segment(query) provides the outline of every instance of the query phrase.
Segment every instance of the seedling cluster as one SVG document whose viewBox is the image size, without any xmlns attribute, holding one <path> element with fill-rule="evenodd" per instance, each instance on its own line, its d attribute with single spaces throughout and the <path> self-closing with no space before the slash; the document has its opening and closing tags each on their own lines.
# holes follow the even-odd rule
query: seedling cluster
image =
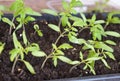
<svg viewBox="0 0 120 81">
<path fill-rule="evenodd" d="M 105 20 L 97 20 L 96 15 L 94 13 L 92 17 L 88 19 L 83 13 L 76 13 L 78 12 L 73 8 L 77 6 L 82 6 L 82 5 L 81 1 L 77 0 L 71 0 L 70 4 L 64 1 L 62 2 L 63 8 L 64 9 L 62 12 L 58 13 L 55 11 L 48 9 L 43 9 L 42 12 L 56 16 L 58 16 L 59 20 L 59 21 L 58 25 L 57 25 L 50 23 L 48 24 L 49 28 L 50 28 L 57 32 L 59 35 L 56 40 L 56 41 L 52 43 L 52 49 L 50 53 L 51 54 L 46 54 L 45 52 L 40 49 L 39 44 L 35 43 L 30 43 L 28 39 L 27 40 L 26 31 L 25 24 L 26 24 L 31 21 L 35 21 L 35 18 L 32 17 L 32 15 L 41 16 L 41 14 L 32 10 L 31 8 L 25 6 L 23 0 L 17 0 L 11 5 L 9 10 L 13 12 L 13 16 L 12 20 L 9 19 L 5 17 L 3 17 L 3 12 L 2 14 L 3 7 L 0 7 L 0 21 L 2 21 L 8 24 L 10 28 L 9 29 L 9 35 L 12 36 L 14 46 L 9 53 L 10 55 L 10 61 L 13 62 L 13 66 L 11 72 L 13 75 L 17 61 L 19 61 L 23 62 L 29 71 L 33 74 L 35 74 L 34 66 L 32 66 L 29 62 L 24 59 L 25 57 L 25 55 L 31 54 L 36 57 L 41 57 L 45 58 L 40 68 L 41 69 L 43 69 L 48 59 L 50 59 L 52 60 L 55 67 L 58 65 L 58 60 L 59 60 L 68 64 L 74 65 L 71 67 L 70 72 L 76 67 L 82 64 L 84 64 L 84 70 L 86 69 L 90 69 L 90 71 L 94 74 L 96 74 L 94 67 L 97 60 L 102 61 L 106 67 L 110 68 L 109 64 L 107 63 L 106 58 L 110 58 L 114 60 L 115 60 L 114 53 L 113 55 L 114 49 L 110 46 L 114 45 L 113 46 L 117 44 L 112 40 L 106 39 L 108 40 L 103 40 L 103 36 L 105 38 L 109 36 L 118 37 L 120 37 L 120 34 L 114 31 L 107 31 L 106 28 L 110 26 L 108 25 L 111 23 L 119 24 L 120 22 L 120 18 L 116 17 L 114 17 L 115 14 L 119 14 L 120 12 L 113 12 L 109 13 L 107 19 Z M 79 51 L 79 60 L 72 60 L 65 55 L 64 50 L 72 49 L 75 47 L 70 44 L 72 43 L 78 45 L 81 47 L 82 45 L 82 49 L 80 50 Z M 89 34 L 91 35 L 91 39 L 87 40 L 83 38 L 78 37 L 79 34 L 81 34 L 81 32 L 85 30 L 86 29 L 90 30 Z M 33 28 L 34 28 L 34 34 L 36 34 L 40 37 L 44 36 L 42 32 L 39 28 L 39 25 L 35 24 Z M 59 42 L 62 37 L 67 37 L 71 43 L 66 43 L 67 42 L 65 42 L 60 45 L 58 45 Z M 21 41 L 24 43 L 21 43 L 18 39 L 17 34 L 16 32 L 20 29 L 22 29 L 22 31 L 21 35 L 23 40 Z M 0 42 L 0 54 L 2 54 L 3 49 L 4 51 L 5 43 Z M 88 52 L 86 59 L 84 56 L 84 52 L 82 51 L 87 51 L 87 54 Z M 81 17 L 74 16 L 77 14 L 80 14 Z M 17 25 L 14 23 L 15 19 L 18 23 L 18 25 Z"/>
</svg>

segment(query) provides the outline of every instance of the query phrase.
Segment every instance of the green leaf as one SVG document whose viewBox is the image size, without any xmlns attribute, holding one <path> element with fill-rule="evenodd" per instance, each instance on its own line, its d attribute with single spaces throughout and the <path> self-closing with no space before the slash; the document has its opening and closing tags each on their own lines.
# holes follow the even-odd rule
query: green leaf
<svg viewBox="0 0 120 81">
<path fill-rule="evenodd" d="M 58 50 L 57 46 L 54 44 L 52 44 L 52 47 L 56 50 Z"/>
<path fill-rule="evenodd" d="M 106 31 L 105 33 L 110 36 L 119 37 L 120 37 L 120 34 L 114 31 Z"/>
<path fill-rule="evenodd" d="M 116 43 L 115 42 L 110 40 L 106 40 L 105 43 L 112 45 L 116 45 Z"/>
<path fill-rule="evenodd" d="M 95 44 L 95 48 L 101 49 L 111 52 L 113 52 L 113 49 L 109 46 L 105 44 L 102 42 L 98 42 Z"/>
<path fill-rule="evenodd" d="M 80 64 L 80 61 L 73 61 L 69 63 L 72 65 Z"/>
<path fill-rule="evenodd" d="M 86 61 L 93 61 L 100 60 L 102 58 L 100 57 L 89 57 L 91 58 L 87 58 Z"/>
<path fill-rule="evenodd" d="M 30 72 L 30 73 L 35 74 L 35 73 L 34 69 L 30 63 L 24 60 L 22 60 L 27 68 Z"/>
<path fill-rule="evenodd" d="M 87 20 L 86 16 L 82 13 L 80 13 L 81 16 L 84 22 L 88 21 Z"/>
<path fill-rule="evenodd" d="M 1 54 L 4 48 L 5 44 L 6 43 L 1 43 L 0 41 L 0 54 Z"/>
<path fill-rule="evenodd" d="M 22 36 L 23 34 L 22 38 L 23 36 L 23 41 L 26 46 L 27 46 L 28 41 L 26 35 L 25 31 L 23 29 Z"/>
<path fill-rule="evenodd" d="M 45 13 L 56 16 L 58 16 L 58 13 L 56 11 L 48 9 L 43 9 L 42 12 Z"/>
<path fill-rule="evenodd" d="M 29 15 L 40 16 L 41 16 L 41 14 L 35 11 L 28 7 L 25 8 L 25 13 Z"/>
<path fill-rule="evenodd" d="M 102 24 L 106 22 L 103 20 L 97 20 L 97 22 L 96 20 L 94 24 Z"/>
<path fill-rule="evenodd" d="M 92 68 L 92 66 L 88 64 L 87 66 L 89 67 L 91 72 L 95 75 L 96 75 L 94 68 L 93 66 Z"/>
<path fill-rule="evenodd" d="M 108 64 L 105 59 L 102 59 L 102 61 L 106 67 L 110 69 L 111 68 Z"/>
<path fill-rule="evenodd" d="M 78 19 L 80 20 L 78 20 L 73 23 L 73 26 L 78 26 L 82 27 L 86 25 L 86 23 L 82 20 Z"/>
<path fill-rule="evenodd" d="M 67 43 L 64 43 L 57 48 L 59 49 L 65 49 L 63 50 L 73 48 L 73 46 L 71 46 L 71 45 Z"/>
<path fill-rule="evenodd" d="M 31 17 L 32 16 L 28 16 L 26 17 L 24 22 L 27 23 L 30 21 L 35 21 L 35 18 Z"/>
<path fill-rule="evenodd" d="M 18 54 L 19 54 L 20 50 L 21 49 L 14 49 L 9 52 L 10 56 L 10 60 L 12 63 Z"/>
<path fill-rule="evenodd" d="M 64 55 L 64 52 L 60 50 L 56 50 L 55 54 L 58 55 Z"/>
<path fill-rule="evenodd" d="M 15 28 L 15 25 L 14 24 L 10 19 L 3 17 L 2 20 L 4 22 Z"/>
<path fill-rule="evenodd" d="M 38 36 L 42 37 L 43 35 L 42 31 L 40 30 L 38 25 L 36 23 L 34 26 L 35 31 L 37 32 Z"/>
<path fill-rule="evenodd" d="M 57 32 L 60 32 L 60 28 L 56 25 L 52 24 L 48 24 L 48 26 L 52 29 Z"/>
<path fill-rule="evenodd" d="M 106 55 L 110 57 L 109 58 L 113 59 L 114 61 L 115 59 L 114 55 L 110 52 L 105 52 Z"/>
<path fill-rule="evenodd" d="M 70 63 L 73 61 L 68 58 L 64 56 L 58 56 L 58 59 L 66 63 L 70 64 Z"/>
<path fill-rule="evenodd" d="M 32 44 L 24 49 L 29 52 L 35 51 L 39 51 L 40 49 L 38 44 L 34 43 L 32 43 Z"/>
<path fill-rule="evenodd" d="M 62 26 L 66 26 L 68 22 L 68 17 L 67 16 L 63 16 L 61 17 L 62 25 Z"/>
<path fill-rule="evenodd" d="M 79 54 L 80 55 L 80 59 L 83 60 L 84 59 L 83 54 L 81 51 Z"/>
<path fill-rule="evenodd" d="M 70 6 L 73 7 L 77 7 L 75 6 L 79 7 L 77 6 L 82 6 L 82 2 L 81 1 L 73 0 L 70 2 Z"/>
<path fill-rule="evenodd" d="M 38 57 L 42 57 L 46 56 L 45 52 L 41 51 L 33 51 L 32 54 L 33 56 Z"/>
<path fill-rule="evenodd" d="M 118 17 L 113 17 L 110 21 L 110 23 L 116 24 L 120 24 L 120 18 Z"/>
<path fill-rule="evenodd" d="M 18 48 L 18 40 L 16 35 L 14 31 L 13 34 L 13 41 L 15 48 Z"/>
<path fill-rule="evenodd" d="M 69 5 L 68 2 L 64 1 L 62 3 L 64 9 L 67 10 L 69 9 Z"/>
<path fill-rule="evenodd" d="M 57 65 L 57 56 L 53 56 L 53 63 L 56 68 Z"/>
</svg>

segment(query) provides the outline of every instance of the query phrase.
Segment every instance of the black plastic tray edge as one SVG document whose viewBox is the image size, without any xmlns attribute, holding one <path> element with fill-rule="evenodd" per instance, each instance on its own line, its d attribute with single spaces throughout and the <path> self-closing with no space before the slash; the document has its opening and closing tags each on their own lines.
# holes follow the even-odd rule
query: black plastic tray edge
<svg viewBox="0 0 120 81">
<path fill-rule="evenodd" d="M 68 78 L 62 79 L 48 80 L 44 80 L 47 81 L 120 81 L 120 74 L 118 73 L 116 74 L 110 74 L 100 75 L 90 76 L 82 77 Z"/>
</svg>

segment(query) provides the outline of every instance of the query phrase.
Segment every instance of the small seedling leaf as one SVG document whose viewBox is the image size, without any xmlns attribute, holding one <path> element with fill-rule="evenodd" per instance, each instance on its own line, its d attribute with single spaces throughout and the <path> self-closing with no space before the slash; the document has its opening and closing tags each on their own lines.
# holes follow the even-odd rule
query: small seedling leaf
<svg viewBox="0 0 120 81">
<path fill-rule="evenodd" d="M 38 57 L 42 57 L 46 56 L 45 52 L 41 51 L 33 51 L 32 54 L 33 56 Z"/>
<path fill-rule="evenodd" d="M 65 43 L 61 45 L 57 48 L 60 49 L 65 49 L 63 50 L 73 48 L 73 46 L 69 45 L 71 44 Z"/>
<path fill-rule="evenodd" d="M 45 13 L 56 16 L 58 16 L 58 13 L 56 11 L 48 9 L 43 9 L 42 12 Z"/>
<path fill-rule="evenodd" d="M 52 29 L 57 32 L 60 32 L 60 28 L 56 25 L 52 24 L 48 24 L 48 26 Z"/>
<path fill-rule="evenodd" d="M 110 40 L 106 40 L 105 43 L 112 45 L 116 45 L 116 43 L 114 41 Z"/>
<path fill-rule="evenodd" d="M 26 35 L 25 31 L 23 30 L 22 34 L 23 36 L 23 41 L 26 46 L 27 46 L 28 41 Z"/>
<path fill-rule="evenodd" d="M 15 25 L 14 24 L 10 19 L 3 17 L 2 20 L 4 22 L 15 28 Z"/>
<path fill-rule="evenodd" d="M 102 61 L 105 65 L 106 67 L 110 69 L 111 68 L 108 64 L 105 59 L 102 59 Z"/>
<path fill-rule="evenodd" d="M 70 64 L 70 63 L 73 61 L 68 58 L 64 56 L 58 56 L 58 59 L 66 63 Z"/>
<path fill-rule="evenodd" d="M 27 68 L 30 72 L 30 73 L 35 74 L 35 73 L 34 69 L 30 63 L 24 60 L 22 60 Z"/>
<path fill-rule="evenodd" d="M 110 36 L 119 37 L 120 37 L 120 34 L 116 32 L 112 31 L 106 31 L 105 33 Z"/>
<path fill-rule="evenodd" d="M 80 64 L 80 61 L 73 61 L 69 63 L 72 65 Z"/>
<path fill-rule="evenodd" d="M 57 65 L 57 56 L 54 56 L 53 59 L 53 63 L 56 68 Z"/>
<path fill-rule="evenodd" d="M 95 48 L 101 49 L 111 52 L 113 52 L 113 49 L 109 46 L 105 44 L 102 42 L 98 42 L 95 44 Z"/>
<path fill-rule="evenodd" d="M 9 52 L 10 56 L 10 60 L 12 63 L 20 51 L 19 49 L 14 49 Z"/>
<path fill-rule="evenodd" d="M 113 54 L 114 53 L 109 52 L 105 52 L 106 55 L 110 57 L 109 58 L 113 59 L 114 61 L 115 59 L 115 58 Z"/>
</svg>

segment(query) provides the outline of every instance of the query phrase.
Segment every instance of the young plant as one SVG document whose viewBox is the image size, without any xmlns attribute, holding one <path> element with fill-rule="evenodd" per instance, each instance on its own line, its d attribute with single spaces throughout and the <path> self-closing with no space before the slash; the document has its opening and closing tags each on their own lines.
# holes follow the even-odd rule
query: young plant
<svg viewBox="0 0 120 81">
<path fill-rule="evenodd" d="M 40 13 L 34 11 L 30 8 L 25 6 L 24 2 L 22 1 L 24 0 L 18 0 L 14 1 L 10 7 L 10 11 L 13 12 L 13 16 L 12 20 L 7 19 L 7 21 L 5 21 L 6 23 L 10 21 L 12 22 L 10 23 L 14 23 L 15 19 L 17 18 L 19 19 L 17 19 L 20 23 L 17 28 L 16 28 L 12 25 L 10 25 L 9 34 L 10 36 L 12 32 L 12 28 L 13 29 L 17 29 L 21 27 L 21 24 L 26 23 L 28 21 L 34 20 L 33 19 L 33 17 L 29 16 L 26 17 L 26 15 L 35 15 L 39 16 L 42 14 L 38 14 Z"/>
<path fill-rule="evenodd" d="M 110 23 L 115 24 L 120 24 L 120 18 L 115 16 L 115 15 L 120 14 L 120 12 L 118 11 L 114 11 L 116 12 L 112 12 L 108 13 L 106 21 L 106 24 L 104 28 L 105 30 Z"/>
<path fill-rule="evenodd" d="M 23 43 L 26 44 L 25 47 L 23 46 L 22 45 L 18 40 L 16 35 L 14 31 L 13 36 L 13 40 L 14 46 L 15 48 L 10 51 L 10 58 L 11 62 L 14 62 L 13 65 L 11 72 L 13 75 L 14 73 L 14 71 L 17 61 L 20 61 L 24 63 L 27 68 L 30 72 L 30 73 L 35 74 L 35 72 L 32 66 L 28 61 L 24 60 L 25 55 L 28 55 L 29 53 L 30 52 L 33 56 L 38 57 L 43 57 L 47 55 L 42 51 L 40 49 L 38 44 L 34 43 L 32 43 L 30 44 L 27 40 L 27 37 L 25 37 L 24 33 L 23 36 L 24 34 L 23 39 L 27 41 L 25 42 Z"/>
<path fill-rule="evenodd" d="M 13 65 L 11 72 L 13 75 L 14 73 L 14 71 L 17 61 L 20 61 L 24 63 L 29 71 L 33 74 L 35 74 L 35 72 L 31 64 L 25 60 L 24 59 L 25 53 L 27 56 L 29 52 L 34 56 L 38 57 L 42 57 L 47 55 L 42 51 L 40 49 L 38 44 L 34 43 L 32 43 L 30 44 L 26 36 L 25 24 L 26 24 L 31 21 L 32 21 L 36 20 L 31 16 L 29 15 L 38 15 L 36 16 L 40 15 L 38 16 L 42 15 L 34 11 L 30 8 L 25 6 L 24 2 L 22 1 L 24 0 L 17 0 L 11 5 L 10 10 L 14 12 L 13 14 L 13 18 L 12 21 L 9 19 L 4 17 L 3 16 L 2 21 L 10 25 L 9 35 L 11 34 L 12 28 L 13 26 L 14 30 L 12 36 L 13 36 L 13 40 L 14 46 L 15 48 L 10 51 L 10 58 L 11 62 L 14 62 Z M 23 30 L 21 35 L 23 39 L 23 43 L 25 44 L 21 44 L 17 38 L 16 32 L 19 28 L 20 29 L 23 28 Z M 15 18 L 19 24 L 16 26 L 14 23 L 14 22 Z"/>
<path fill-rule="evenodd" d="M 75 6 L 80 6 L 82 5 L 80 1 L 76 0 L 72 0 L 70 1 L 72 2 L 68 3 L 64 1 L 63 0 L 63 4 L 62 2 L 63 6 L 64 12 L 58 13 L 54 11 L 47 9 L 42 10 L 42 12 L 47 13 L 52 15 L 57 16 L 59 17 L 59 21 L 58 25 L 52 24 L 48 24 L 49 27 L 55 31 L 59 33 L 59 35 L 55 42 L 55 43 L 52 44 L 52 48 L 51 53 L 47 56 L 42 65 L 41 68 L 43 68 L 47 60 L 47 59 L 51 58 L 53 59 L 53 63 L 55 67 L 57 64 L 57 59 L 58 59 L 66 63 L 70 64 L 74 61 L 71 60 L 65 56 L 63 51 L 61 50 L 69 49 L 73 47 L 69 44 L 67 43 L 60 44 L 62 45 L 57 46 L 57 44 L 61 38 L 67 35 L 68 37 L 68 33 L 75 34 L 77 33 L 74 33 L 78 30 L 77 29 L 72 27 L 69 20 L 68 20 L 70 16 L 71 18 L 72 14 L 76 14 L 77 13 L 74 9 Z M 61 23 L 63 27 L 64 27 L 62 31 L 61 27 Z"/>
</svg>

